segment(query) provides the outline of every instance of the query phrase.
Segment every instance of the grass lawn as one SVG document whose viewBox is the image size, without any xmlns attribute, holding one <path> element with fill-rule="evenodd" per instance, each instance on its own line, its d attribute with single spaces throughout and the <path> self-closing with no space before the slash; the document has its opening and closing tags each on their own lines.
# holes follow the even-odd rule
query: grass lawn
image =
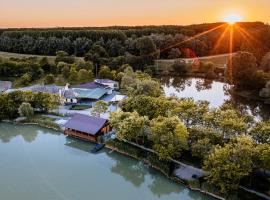
<svg viewBox="0 0 270 200">
<path fill-rule="evenodd" d="M 74 105 L 69 109 L 72 110 L 85 110 L 91 108 L 91 106 L 89 105 Z"/>
</svg>

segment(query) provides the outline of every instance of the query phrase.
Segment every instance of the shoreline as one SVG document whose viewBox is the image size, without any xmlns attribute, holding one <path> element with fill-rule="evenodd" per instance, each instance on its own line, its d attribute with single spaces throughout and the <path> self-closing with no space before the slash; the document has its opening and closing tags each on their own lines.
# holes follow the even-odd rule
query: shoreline
<svg viewBox="0 0 270 200">
<path fill-rule="evenodd" d="M 208 196 L 212 197 L 216 199 L 223 200 L 225 200 L 226 199 L 222 197 L 212 193 L 202 190 L 198 188 L 193 187 L 187 184 L 184 183 L 186 182 L 180 179 L 181 178 L 173 177 L 170 176 L 160 168 L 156 166 L 151 164 L 148 160 L 142 160 L 139 158 L 133 155 L 129 154 L 126 152 L 122 151 L 117 148 L 113 147 L 110 145 L 106 144 L 106 146 L 105 146 L 107 149 L 115 151 L 120 154 L 137 160 L 140 161 L 142 161 L 150 167 L 156 170 L 161 173 L 167 178 L 172 181 L 178 184 L 180 184 L 193 191 L 199 192 Z"/>
</svg>

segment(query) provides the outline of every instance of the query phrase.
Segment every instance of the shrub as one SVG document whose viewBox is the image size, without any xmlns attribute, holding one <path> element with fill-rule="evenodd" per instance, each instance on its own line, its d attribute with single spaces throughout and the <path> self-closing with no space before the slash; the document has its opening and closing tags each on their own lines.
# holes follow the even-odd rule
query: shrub
<svg viewBox="0 0 270 200">
<path fill-rule="evenodd" d="M 47 74 L 49 75 L 46 75 L 44 82 L 46 84 L 53 84 L 55 80 L 54 81 L 54 76 L 51 74 Z"/>
<path fill-rule="evenodd" d="M 34 115 L 34 111 L 31 105 L 31 104 L 23 102 L 19 108 L 18 111 L 20 115 L 20 116 L 29 118 L 33 116 Z"/>
</svg>

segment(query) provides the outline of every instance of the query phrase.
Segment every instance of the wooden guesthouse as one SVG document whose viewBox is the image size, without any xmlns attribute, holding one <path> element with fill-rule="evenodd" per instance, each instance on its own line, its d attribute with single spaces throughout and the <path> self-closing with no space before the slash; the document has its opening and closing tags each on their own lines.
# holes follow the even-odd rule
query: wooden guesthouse
<svg viewBox="0 0 270 200">
<path fill-rule="evenodd" d="M 106 134 L 111 130 L 109 125 L 108 120 L 91 116 L 80 114 L 76 114 L 64 125 L 65 129 L 64 134 L 70 136 L 74 137 L 88 141 L 97 142 L 98 135 L 99 136 L 101 136 Z"/>
</svg>

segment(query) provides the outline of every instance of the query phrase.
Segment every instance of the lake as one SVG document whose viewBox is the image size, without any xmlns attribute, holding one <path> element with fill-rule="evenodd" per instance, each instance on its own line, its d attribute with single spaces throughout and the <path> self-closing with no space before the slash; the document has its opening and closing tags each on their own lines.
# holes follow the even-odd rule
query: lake
<svg viewBox="0 0 270 200">
<path fill-rule="evenodd" d="M 200 193 L 192 191 L 181 185 L 174 183 L 158 172 L 146 166 L 141 162 L 105 149 L 97 154 L 90 153 L 93 144 L 69 138 L 58 132 L 36 126 L 24 126 L 4 123 L 0 123 L 0 199 L 7 200 L 82 200 L 90 199 L 95 200 L 165 200 L 209 200 L 213 199 Z"/>
<path fill-rule="evenodd" d="M 197 101 L 200 100 L 204 100 L 209 102 L 209 106 L 213 108 L 221 106 L 225 102 L 231 103 L 234 107 L 242 112 L 248 113 L 252 115 L 259 120 L 268 120 L 270 117 L 270 105 L 267 105 L 261 102 L 256 101 L 247 99 L 230 93 L 229 90 L 232 87 L 228 84 L 223 82 L 206 79 L 199 78 L 181 77 L 161 77 L 160 79 L 163 88 L 165 92 L 166 96 L 170 96 L 174 95 L 180 98 L 192 98 Z"/>
</svg>

